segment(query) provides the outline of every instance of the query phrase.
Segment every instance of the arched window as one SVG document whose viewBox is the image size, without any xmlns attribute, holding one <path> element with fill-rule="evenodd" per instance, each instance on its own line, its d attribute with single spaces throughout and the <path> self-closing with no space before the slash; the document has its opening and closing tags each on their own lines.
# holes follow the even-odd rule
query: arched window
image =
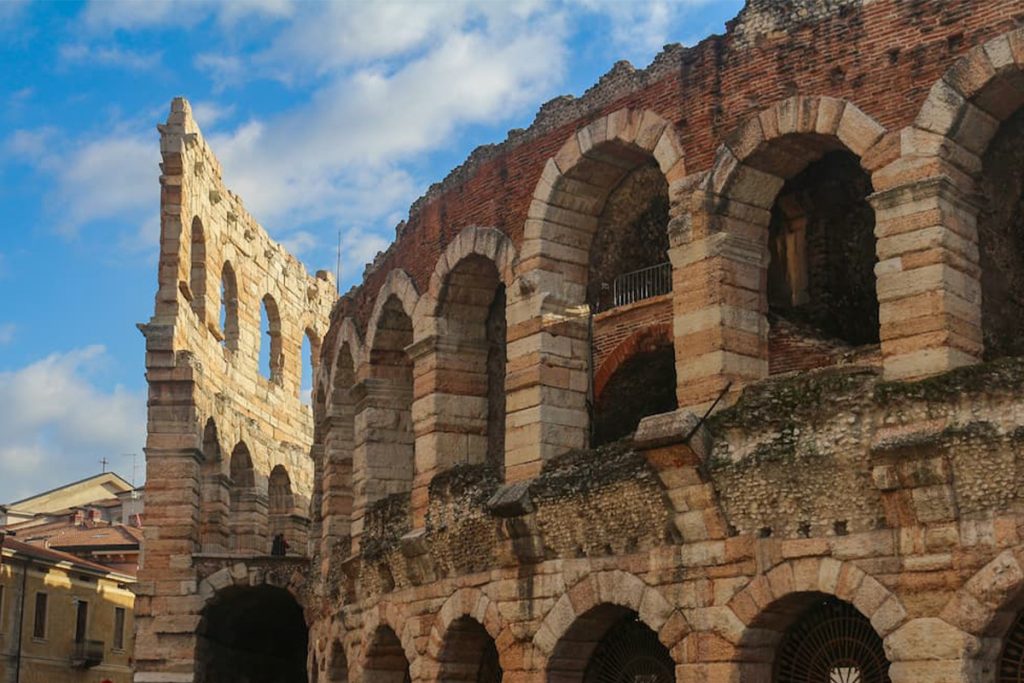
<svg viewBox="0 0 1024 683">
<path fill-rule="evenodd" d="M 401 643 L 394 631 L 389 626 L 379 626 L 374 634 L 367 650 L 363 679 L 365 683 L 407 683 L 411 680 L 408 661 Z"/>
<path fill-rule="evenodd" d="M 786 180 L 772 208 L 769 235 L 768 299 L 770 330 L 770 372 L 783 372 L 833 364 L 841 354 L 850 352 L 857 347 L 879 343 L 879 312 L 874 269 L 877 261 L 874 230 L 875 214 L 866 198 L 873 192 L 870 178 L 855 155 L 833 141 L 818 140 L 817 158 Z"/>
<path fill-rule="evenodd" d="M 203 225 L 199 217 L 195 217 L 192 222 L 191 239 L 190 290 L 192 296 L 191 305 L 202 323 L 205 323 L 206 297 L 206 252 L 205 237 Z"/>
<path fill-rule="evenodd" d="M 301 517 L 298 513 L 289 474 L 284 466 L 279 464 L 271 470 L 268 483 L 268 503 L 271 552 L 278 554 L 305 554 L 306 536 Z"/>
<path fill-rule="evenodd" d="M 320 348 L 320 341 L 313 329 L 307 328 L 303 336 L 301 349 L 302 371 L 300 382 L 300 400 L 305 405 L 311 405 L 315 375 L 319 364 Z"/>
<path fill-rule="evenodd" d="M 231 546 L 234 551 L 261 554 L 266 551 L 267 521 L 267 502 L 266 495 L 257 489 L 254 469 L 249 450 L 244 442 L 239 442 L 233 450 L 230 461 L 231 491 L 230 499 L 231 503 Z"/>
<path fill-rule="evenodd" d="M 269 338 L 269 343 L 261 341 L 260 348 L 260 366 L 263 370 L 267 378 L 276 383 L 280 383 L 283 379 L 284 360 L 280 314 L 276 302 L 271 295 L 267 294 L 262 298 L 261 315 L 261 340 L 264 336 Z"/>
<path fill-rule="evenodd" d="M 444 644 L 438 657 L 441 667 L 439 681 L 465 681 L 469 683 L 501 683 L 503 675 L 495 642 L 481 624 L 470 617 L 462 617 L 451 623 L 444 637 Z"/>
<path fill-rule="evenodd" d="M 238 349 L 239 332 L 238 297 L 238 288 L 236 276 L 233 268 L 229 262 L 225 262 L 222 267 L 221 288 L 221 303 L 220 326 L 223 336 L 222 344 L 229 350 L 234 351 Z"/>
</svg>

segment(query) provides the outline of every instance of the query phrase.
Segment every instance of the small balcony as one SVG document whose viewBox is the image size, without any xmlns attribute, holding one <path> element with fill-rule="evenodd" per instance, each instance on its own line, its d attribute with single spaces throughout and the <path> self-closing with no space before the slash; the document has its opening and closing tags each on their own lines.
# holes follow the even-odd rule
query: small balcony
<svg viewBox="0 0 1024 683">
<path fill-rule="evenodd" d="M 671 263 L 667 262 L 618 275 L 612 283 L 609 291 L 607 284 L 602 285 L 602 293 L 598 301 L 591 303 L 595 313 L 629 305 L 641 301 L 670 293 L 672 289 L 672 276 Z"/>
<path fill-rule="evenodd" d="M 74 641 L 72 648 L 71 661 L 71 667 L 78 669 L 87 669 L 95 666 L 103 662 L 104 654 L 104 642 L 96 640 L 89 640 Z"/>
</svg>

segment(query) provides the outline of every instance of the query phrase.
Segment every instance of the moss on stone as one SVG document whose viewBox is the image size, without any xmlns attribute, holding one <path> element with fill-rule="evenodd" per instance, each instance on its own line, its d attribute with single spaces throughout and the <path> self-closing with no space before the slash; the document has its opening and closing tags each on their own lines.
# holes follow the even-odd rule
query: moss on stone
<svg viewBox="0 0 1024 683">
<path fill-rule="evenodd" d="M 992 362 L 960 367 L 945 373 L 913 382 L 901 381 L 880 382 L 875 386 L 874 397 L 879 406 L 887 406 L 906 401 L 921 401 L 931 403 L 943 403 L 957 400 L 964 394 L 984 393 L 989 394 L 999 391 L 1018 392 L 1024 389 L 1024 358 L 1003 358 Z"/>
</svg>

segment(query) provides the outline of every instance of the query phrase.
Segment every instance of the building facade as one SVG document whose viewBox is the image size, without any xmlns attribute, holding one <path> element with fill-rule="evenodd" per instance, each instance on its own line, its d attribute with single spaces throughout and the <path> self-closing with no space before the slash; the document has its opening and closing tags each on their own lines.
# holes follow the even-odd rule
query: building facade
<svg viewBox="0 0 1024 683">
<path fill-rule="evenodd" d="M 150 390 L 146 534 L 138 619 L 138 683 L 237 681 L 582 681 L 998 683 L 1024 680 L 1024 588 L 1021 313 L 1024 272 L 1024 8 L 1014 0 L 750 0 L 725 33 L 690 48 L 670 46 L 644 71 L 621 63 L 582 96 L 545 103 L 531 127 L 477 152 L 420 200 L 356 289 L 334 303 L 328 276 L 308 277 L 252 220 L 220 184 L 217 166 L 183 100 L 176 100 L 162 135 L 162 251 L 156 313 L 145 329 Z M 298 345 L 303 330 L 316 335 L 317 365 L 311 411 L 298 400 Z M 270 294 L 270 380 L 259 376 L 256 310 Z M 306 553 L 269 554 L 275 535 Z"/>
<path fill-rule="evenodd" d="M 7 683 L 128 683 L 132 680 L 133 602 L 133 576 L 69 554 L 25 543 L 8 536 L 3 538 L 0 567 L 0 681 Z"/>
</svg>

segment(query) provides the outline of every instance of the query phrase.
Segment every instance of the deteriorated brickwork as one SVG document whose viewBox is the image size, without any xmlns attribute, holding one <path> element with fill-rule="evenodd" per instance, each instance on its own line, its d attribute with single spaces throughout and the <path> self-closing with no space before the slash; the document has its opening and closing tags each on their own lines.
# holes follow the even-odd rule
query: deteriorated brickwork
<svg viewBox="0 0 1024 683">
<path fill-rule="evenodd" d="M 394 244 L 368 269 L 362 284 L 335 304 L 321 350 L 305 475 L 289 470 L 294 502 L 311 495 L 309 558 L 240 557 L 244 539 L 260 539 L 260 482 L 265 475 L 273 501 L 289 498 L 254 437 L 231 470 L 233 509 L 220 541 L 229 552 L 187 556 L 221 517 L 198 491 L 199 469 L 185 448 L 202 449 L 209 404 L 189 394 L 191 372 L 155 354 L 158 327 L 149 326 L 151 392 L 150 475 L 158 494 L 183 475 L 190 498 L 160 498 L 145 570 L 153 583 L 140 634 L 140 683 L 200 683 L 224 668 L 208 644 L 230 641 L 225 614 L 241 619 L 272 583 L 304 608 L 309 651 L 281 653 L 278 671 L 291 671 L 303 654 L 311 681 L 484 681 L 499 666 L 510 683 L 589 681 L 615 634 L 633 629 L 679 682 L 751 683 L 785 680 L 780 657 L 813 618 L 843 613 L 871 635 L 865 645 L 893 683 L 995 683 L 1019 664 L 1003 662 L 1024 602 L 1022 430 L 1024 363 L 1016 354 L 1014 306 L 991 299 L 1024 281 L 1014 256 L 1020 211 L 1019 114 L 1024 97 L 1024 10 L 1016 0 L 750 0 L 726 33 L 689 49 L 670 47 L 644 72 L 621 63 L 580 99 L 560 98 L 543 106 L 533 126 L 479 151 L 414 205 Z M 670 290 L 597 312 L 604 283 L 651 263 L 668 250 Z M 194 296 L 170 231 L 157 308 Z M 837 679 L 862 665 L 838 657 L 818 676 Z M 168 193 L 166 152 L 164 213 L 181 203 Z M 292 630 L 275 642 L 300 642 L 306 634 Z M 165 438 L 167 425 L 190 433 Z M 593 448 L 609 434 L 626 438 Z M 287 352 L 279 376 L 289 383 Z"/>
</svg>

